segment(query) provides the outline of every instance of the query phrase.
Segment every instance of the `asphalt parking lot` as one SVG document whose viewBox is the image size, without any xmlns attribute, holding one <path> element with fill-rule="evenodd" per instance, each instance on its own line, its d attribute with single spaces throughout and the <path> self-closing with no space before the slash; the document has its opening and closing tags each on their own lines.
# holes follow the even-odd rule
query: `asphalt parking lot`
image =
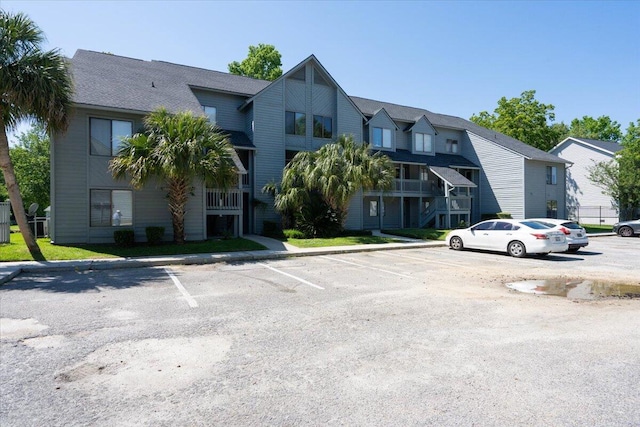
<svg viewBox="0 0 640 427">
<path fill-rule="evenodd" d="M 498 254 L 431 248 L 306 257 L 272 261 L 124 270 L 83 271 L 20 276 L 0 288 L 0 395 L 0 426 L 82 425 L 374 425 L 611 426 L 640 426 L 640 299 L 573 300 L 561 297 L 524 294 L 506 288 L 505 284 L 514 280 L 576 277 L 640 285 L 640 238 L 592 238 L 589 248 L 576 254 L 555 254 L 546 258 L 517 259 Z"/>
</svg>

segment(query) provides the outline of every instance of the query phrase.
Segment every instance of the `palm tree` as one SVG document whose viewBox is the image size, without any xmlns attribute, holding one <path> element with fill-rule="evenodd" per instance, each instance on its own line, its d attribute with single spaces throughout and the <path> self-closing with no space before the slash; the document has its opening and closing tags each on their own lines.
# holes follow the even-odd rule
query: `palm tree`
<svg viewBox="0 0 640 427">
<path fill-rule="evenodd" d="M 232 156 L 233 148 L 224 134 L 203 116 L 195 116 L 190 112 L 171 114 L 163 107 L 152 112 L 144 119 L 145 133 L 123 139 L 123 144 L 117 156 L 111 160 L 109 168 L 116 179 L 129 179 L 132 186 L 137 189 L 142 188 L 151 178 L 157 178 L 166 184 L 169 209 L 172 218 L 174 242 L 182 245 L 185 240 L 184 220 L 187 202 L 192 191 L 194 180 L 201 179 L 209 186 L 226 189 L 237 180 L 237 170 Z"/>
<path fill-rule="evenodd" d="M 22 119 L 34 118 L 45 124 L 48 132 L 61 132 L 67 129 L 72 93 L 72 83 L 65 58 L 58 50 L 42 51 L 40 46 L 46 39 L 38 26 L 23 13 L 13 14 L 0 10 L 0 163 L 15 218 L 29 250 L 35 259 L 41 259 L 40 249 L 28 225 L 22 199 L 9 154 L 7 130 L 13 130 Z"/>
<path fill-rule="evenodd" d="M 285 168 L 279 189 L 272 183 L 266 185 L 262 191 L 275 194 L 274 207 L 280 212 L 289 212 L 298 210 L 305 205 L 311 205 L 313 194 L 320 194 L 327 205 L 337 213 L 339 217 L 345 219 L 350 201 L 359 190 L 387 190 L 391 188 L 396 173 L 390 159 L 380 152 L 372 153 L 368 144 L 359 144 L 354 141 L 352 136 L 341 135 L 336 142 L 325 145 L 315 152 L 299 152 Z"/>
</svg>

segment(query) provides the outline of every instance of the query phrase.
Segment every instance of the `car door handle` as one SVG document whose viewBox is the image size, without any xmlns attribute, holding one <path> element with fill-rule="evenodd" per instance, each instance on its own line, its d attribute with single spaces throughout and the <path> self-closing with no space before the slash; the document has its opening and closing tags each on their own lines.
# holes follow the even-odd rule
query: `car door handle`
<svg viewBox="0 0 640 427">
<path fill-rule="evenodd" d="M 506 235 L 512 235 L 512 233 L 506 233 Z"/>
</svg>

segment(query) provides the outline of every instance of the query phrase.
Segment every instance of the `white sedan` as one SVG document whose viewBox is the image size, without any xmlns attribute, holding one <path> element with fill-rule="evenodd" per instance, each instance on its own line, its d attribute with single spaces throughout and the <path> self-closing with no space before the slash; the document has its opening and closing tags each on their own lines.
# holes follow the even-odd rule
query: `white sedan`
<svg viewBox="0 0 640 427">
<path fill-rule="evenodd" d="M 514 257 L 524 257 L 527 253 L 546 254 L 553 252 L 564 252 L 568 250 L 568 244 L 565 236 L 562 232 L 548 227 L 536 221 L 505 219 L 494 219 L 480 222 L 469 228 L 453 230 L 446 237 L 447 244 L 454 250 L 461 250 L 465 248 L 505 252 Z"/>
<path fill-rule="evenodd" d="M 584 228 L 574 221 L 563 219 L 537 218 L 528 220 L 540 222 L 551 227 L 563 232 L 565 234 L 569 247 L 568 252 L 575 253 L 581 248 L 588 246 L 589 242 L 587 234 Z"/>
</svg>

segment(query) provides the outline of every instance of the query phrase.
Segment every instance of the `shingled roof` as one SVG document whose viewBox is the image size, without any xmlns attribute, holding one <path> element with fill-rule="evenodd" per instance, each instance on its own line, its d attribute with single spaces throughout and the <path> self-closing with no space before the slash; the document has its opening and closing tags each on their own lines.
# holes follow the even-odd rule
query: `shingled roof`
<svg viewBox="0 0 640 427">
<path fill-rule="evenodd" d="M 145 113 L 152 111 L 161 106 L 172 112 L 185 110 L 200 111 L 202 107 L 190 88 L 203 88 L 241 95 L 250 98 L 268 86 L 271 82 L 216 71 L 159 61 L 147 61 L 109 54 L 85 50 L 78 50 L 70 61 L 75 91 L 73 101 L 80 106 L 90 106 Z M 357 97 L 349 97 L 362 114 L 369 117 L 382 108 L 395 120 L 412 123 L 424 115 L 434 126 L 462 130 L 475 134 L 530 159 L 551 162 L 565 162 L 558 157 L 535 148 L 515 139 L 482 127 L 472 122 L 458 117 L 434 113 L 427 110 Z"/>
<path fill-rule="evenodd" d="M 568 137 L 551 150 L 549 151 L 553 152 L 559 147 L 563 145 L 566 141 L 571 140 L 582 143 L 586 145 L 589 145 L 606 152 L 610 154 L 614 154 L 619 151 L 622 150 L 623 146 L 616 142 L 590 139 L 573 137 Z"/>
<path fill-rule="evenodd" d="M 351 96 L 351 98 L 365 116 L 371 116 L 381 108 L 385 109 L 392 119 L 409 123 L 416 122 L 423 114 L 434 126 L 459 130 L 464 130 L 470 132 L 529 159 L 534 160 L 552 162 L 561 162 L 570 163 L 556 156 L 531 146 L 511 137 L 480 126 L 468 120 L 463 119 L 459 117 L 434 113 L 427 110 L 363 98 Z"/>
<path fill-rule="evenodd" d="M 191 87 L 211 89 L 247 96 L 251 96 L 270 84 L 270 82 L 215 71 L 158 61 L 147 61 L 85 50 L 78 50 L 70 62 L 74 81 L 75 92 L 73 101 L 80 105 L 105 107 L 140 112 L 149 112 L 161 106 L 173 112 L 184 110 L 199 111 L 202 107 L 191 90 Z"/>
</svg>

